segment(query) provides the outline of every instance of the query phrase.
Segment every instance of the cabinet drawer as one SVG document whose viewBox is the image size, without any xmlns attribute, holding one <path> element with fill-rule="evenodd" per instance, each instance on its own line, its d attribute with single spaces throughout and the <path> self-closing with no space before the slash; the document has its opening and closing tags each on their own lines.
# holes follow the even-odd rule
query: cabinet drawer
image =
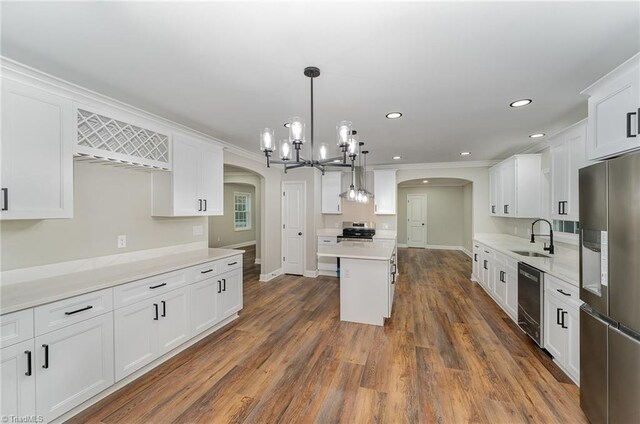
<svg viewBox="0 0 640 424">
<path fill-rule="evenodd" d="M 113 301 L 112 288 L 107 289 L 67 299 L 34 308 L 35 316 L 35 332 L 37 336 L 86 320 L 93 317 L 98 316 L 113 310 Z"/>
<path fill-rule="evenodd" d="M 222 261 L 217 260 L 189 268 L 188 273 L 189 274 L 188 279 L 189 282 L 198 282 L 214 276 L 220 273 L 220 269 L 222 265 Z"/>
<path fill-rule="evenodd" d="M 242 255 L 237 255 L 227 258 L 218 260 L 219 264 L 218 269 L 218 273 L 224 273 L 235 269 L 242 268 Z"/>
<path fill-rule="evenodd" d="M 164 293 L 187 284 L 187 278 L 188 270 L 181 270 L 163 274 L 115 287 L 114 290 L 114 308 L 118 308 L 127 305 Z"/>
<path fill-rule="evenodd" d="M 33 308 L 20 311 L 0 316 L 0 346 L 3 348 L 29 339 L 34 337 L 34 327 Z"/>
<path fill-rule="evenodd" d="M 318 246 L 325 245 L 333 245 L 337 244 L 337 237 L 333 237 L 323 236 L 322 237 L 318 237 Z"/>
<path fill-rule="evenodd" d="M 569 284 L 548 274 L 545 274 L 545 289 L 548 294 L 554 295 L 568 302 L 573 301 L 581 303 L 579 297 L 579 288 Z"/>
</svg>

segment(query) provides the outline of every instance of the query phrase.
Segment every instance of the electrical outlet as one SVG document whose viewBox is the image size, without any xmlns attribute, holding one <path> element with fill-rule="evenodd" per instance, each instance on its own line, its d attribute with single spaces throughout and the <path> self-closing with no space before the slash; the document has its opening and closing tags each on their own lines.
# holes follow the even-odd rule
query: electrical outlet
<svg viewBox="0 0 640 424">
<path fill-rule="evenodd" d="M 219 237 L 217 237 L 217 242 L 220 242 L 221 240 L 221 238 Z"/>
<path fill-rule="evenodd" d="M 348 269 L 343 270 L 345 271 L 341 271 L 343 276 L 345 277 L 343 278 L 350 278 L 350 270 Z"/>
<path fill-rule="evenodd" d="M 337 222 L 335 222 L 334 225 L 335 228 L 339 228 L 339 223 Z"/>
<path fill-rule="evenodd" d="M 388 230 L 389 226 L 388 223 L 383 223 L 382 227 L 384 228 L 382 229 Z"/>
<path fill-rule="evenodd" d="M 193 236 L 199 236 L 203 235 L 203 226 L 199 225 L 197 226 L 193 226 Z"/>
<path fill-rule="evenodd" d="M 117 247 L 120 248 L 126 248 L 126 235 L 119 235 L 117 238 Z"/>
</svg>

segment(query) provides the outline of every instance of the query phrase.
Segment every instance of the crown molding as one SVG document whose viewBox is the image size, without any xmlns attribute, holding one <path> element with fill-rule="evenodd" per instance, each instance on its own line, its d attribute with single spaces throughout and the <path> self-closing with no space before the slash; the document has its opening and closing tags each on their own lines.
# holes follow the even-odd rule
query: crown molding
<svg viewBox="0 0 640 424">
<path fill-rule="evenodd" d="M 0 55 L 0 71 L 3 77 L 14 79 L 24 83 L 26 79 L 49 87 L 58 90 L 63 94 L 77 101 L 87 100 L 102 103 L 125 112 L 136 114 L 144 118 L 172 129 L 182 131 L 206 140 L 221 147 L 225 150 L 238 156 L 264 164 L 264 157 L 260 154 L 236 146 L 228 142 L 150 112 L 108 96 L 99 93 L 14 60 Z"/>
<path fill-rule="evenodd" d="M 488 168 L 500 162 L 499 160 L 489 160 L 485 161 L 476 161 L 454 162 L 445 162 L 423 163 L 398 164 L 388 165 L 376 165 L 372 166 L 372 169 L 394 169 L 401 170 L 424 169 L 443 169 L 466 168 Z"/>
</svg>

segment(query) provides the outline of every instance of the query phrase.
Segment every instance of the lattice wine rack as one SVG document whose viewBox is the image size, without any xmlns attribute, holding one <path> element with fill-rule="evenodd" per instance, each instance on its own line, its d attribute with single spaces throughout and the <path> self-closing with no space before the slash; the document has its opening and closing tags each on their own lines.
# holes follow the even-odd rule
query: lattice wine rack
<svg viewBox="0 0 640 424">
<path fill-rule="evenodd" d="M 162 170 L 171 170 L 170 155 L 170 143 L 169 136 L 100 114 L 83 109 L 77 107 L 77 143 L 75 149 L 76 156 L 81 160 L 97 161 L 110 163 L 115 165 L 141 167 Z"/>
</svg>

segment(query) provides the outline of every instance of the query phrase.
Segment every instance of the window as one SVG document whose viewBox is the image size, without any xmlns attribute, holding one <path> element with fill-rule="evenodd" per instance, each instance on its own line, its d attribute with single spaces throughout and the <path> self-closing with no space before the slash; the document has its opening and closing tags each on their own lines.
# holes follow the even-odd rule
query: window
<svg viewBox="0 0 640 424">
<path fill-rule="evenodd" d="M 242 193 L 234 192 L 234 230 L 236 231 L 251 230 L 251 195 L 247 193 Z"/>
</svg>

